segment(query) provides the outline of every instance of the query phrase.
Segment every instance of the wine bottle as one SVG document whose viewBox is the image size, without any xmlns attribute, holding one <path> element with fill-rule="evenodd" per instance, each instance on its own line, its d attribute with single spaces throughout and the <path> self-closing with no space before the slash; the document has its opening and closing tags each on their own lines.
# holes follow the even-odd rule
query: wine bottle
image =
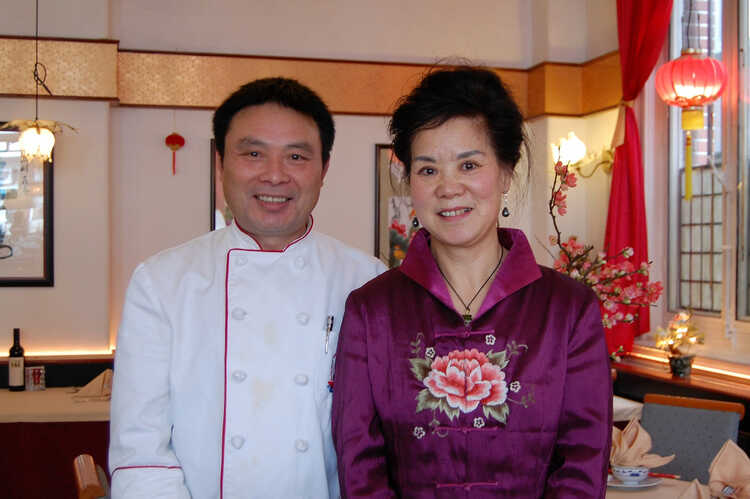
<svg viewBox="0 0 750 499">
<path fill-rule="evenodd" d="M 13 328 L 13 344 L 10 349 L 9 353 L 8 372 L 8 385 L 10 391 L 22 391 L 25 389 L 24 356 L 24 350 L 20 343 L 20 328 Z"/>
</svg>

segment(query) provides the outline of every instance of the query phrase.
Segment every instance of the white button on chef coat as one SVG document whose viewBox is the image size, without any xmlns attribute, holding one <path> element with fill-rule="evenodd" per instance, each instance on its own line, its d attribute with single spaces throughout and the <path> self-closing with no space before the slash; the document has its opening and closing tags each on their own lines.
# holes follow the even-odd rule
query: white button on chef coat
<svg viewBox="0 0 750 499">
<path fill-rule="evenodd" d="M 305 260 L 302 256 L 298 256 L 295 260 L 295 266 L 300 270 L 304 268 L 306 264 Z"/>
<path fill-rule="evenodd" d="M 309 447 L 309 445 L 307 441 L 303 439 L 297 439 L 295 442 L 295 447 L 298 452 L 303 453 L 307 451 Z"/>
<path fill-rule="evenodd" d="M 236 435 L 232 437 L 230 441 L 232 446 L 236 449 L 239 449 L 244 445 L 245 439 L 244 437 L 237 435 Z"/>
<path fill-rule="evenodd" d="M 243 320 L 247 314 L 247 312 L 243 309 L 239 307 L 235 307 L 232 311 L 232 317 L 237 320 Z"/>
<path fill-rule="evenodd" d="M 232 374 L 232 378 L 237 382 L 242 382 L 246 379 L 247 375 L 247 373 L 241 370 L 235 370 Z"/>
<path fill-rule="evenodd" d="M 297 314 L 296 318 L 298 322 L 302 325 L 306 325 L 309 321 L 310 316 L 307 313 L 301 312 Z"/>
<path fill-rule="evenodd" d="M 297 385 L 304 386 L 308 384 L 309 379 L 307 375 L 300 373 L 301 374 L 297 374 L 294 378 L 294 381 Z"/>
</svg>

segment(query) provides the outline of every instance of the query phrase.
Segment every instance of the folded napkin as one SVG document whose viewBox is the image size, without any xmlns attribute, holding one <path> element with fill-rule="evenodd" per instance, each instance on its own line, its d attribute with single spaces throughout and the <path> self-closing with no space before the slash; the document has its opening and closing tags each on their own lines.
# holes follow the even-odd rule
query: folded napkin
<svg viewBox="0 0 750 499">
<path fill-rule="evenodd" d="M 741 499 L 750 499 L 750 460 L 743 450 L 738 447 L 732 440 L 727 440 L 714 458 L 709 468 L 710 477 L 708 485 L 713 496 Z"/>
<path fill-rule="evenodd" d="M 708 494 L 700 484 L 696 478 L 690 484 L 686 490 L 682 492 L 678 499 L 710 499 Z"/>
<path fill-rule="evenodd" d="M 652 441 L 650 436 L 641 426 L 636 418 L 632 418 L 624 430 L 620 431 L 618 428 L 614 427 L 612 431 L 612 443 L 610 457 L 610 464 L 618 466 L 641 466 L 652 468 L 662 466 L 670 462 L 674 459 L 674 455 L 664 457 L 648 453 L 652 446 Z"/>
<path fill-rule="evenodd" d="M 86 385 L 78 390 L 73 396 L 74 399 L 78 401 L 108 401 L 111 397 L 113 369 L 107 369 Z"/>
</svg>

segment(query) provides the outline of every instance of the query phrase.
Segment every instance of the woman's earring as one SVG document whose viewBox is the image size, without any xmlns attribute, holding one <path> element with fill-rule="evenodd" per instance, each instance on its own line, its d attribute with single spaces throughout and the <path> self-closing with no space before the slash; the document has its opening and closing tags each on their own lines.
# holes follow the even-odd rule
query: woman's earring
<svg viewBox="0 0 750 499">
<path fill-rule="evenodd" d="M 503 217 L 507 217 L 506 218 L 510 216 L 510 212 L 507 205 L 508 205 L 508 194 L 506 191 L 503 196 L 503 200 L 504 206 L 501 213 Z"/>
</svg>

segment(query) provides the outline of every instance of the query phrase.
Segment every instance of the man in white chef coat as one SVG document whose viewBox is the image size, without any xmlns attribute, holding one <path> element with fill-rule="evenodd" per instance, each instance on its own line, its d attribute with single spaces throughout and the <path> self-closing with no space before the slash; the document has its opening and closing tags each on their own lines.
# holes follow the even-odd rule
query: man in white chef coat
<svg viewBox="0 0 750 499">
<path fill-rule="evenodd" d="M 291 79 L 269 78 L 248 83 L 231 95 L 216 111 L 213 122 L 217 153 L 226 199 L 236 220 L 229 226 L 157 254 L 135 268 L 127 293 L 117 343 L 111 414 L 110 466 L 113 498 L 322 498 L 339 496 L 335 457 L 330 428 L 333 357 L 347 294 L 384 270 L 380 261 L 315 231 L 311 215 L 327 172 L 335 127 L 329 110 L 313 91 Z"/>
</svg>

